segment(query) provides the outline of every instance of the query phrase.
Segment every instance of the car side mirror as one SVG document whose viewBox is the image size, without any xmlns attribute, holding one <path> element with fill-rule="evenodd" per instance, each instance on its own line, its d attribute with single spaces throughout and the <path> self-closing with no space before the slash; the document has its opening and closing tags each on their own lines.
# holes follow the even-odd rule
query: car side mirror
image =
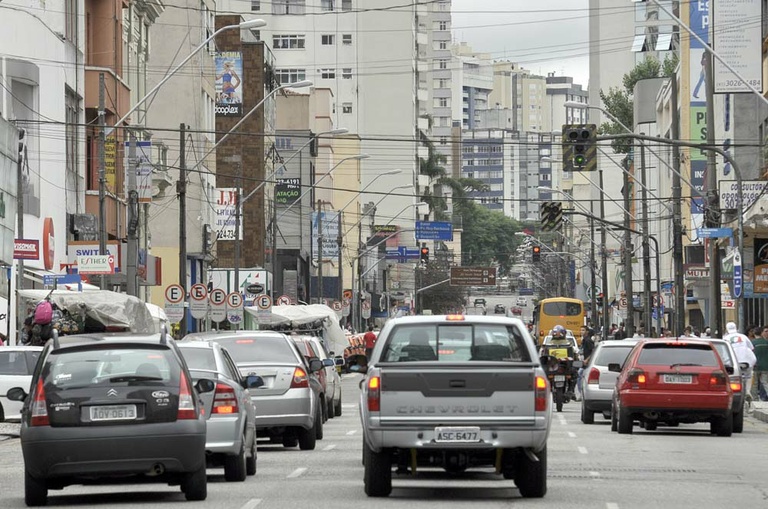
<svg viewBox="0 0 768 509">
<path fill-rule="evenodd" d="M 340 356 L 338 356 L 334 359 L 336 367 L 337 366 L 343 366 L 345 363 L 344 358 Z"/>
<path fill-rule="evenodd" d="M 20 387 L 13 387 L 7 391 L 6 397 L 10 400 L 19 402 L 23 402 L 28 396 L 24 389 Z"/>
<path fill-rule="evenodd" d="M 257 388 L 264 386 L 264 382 L 263 378 L 257 375 L 247 375 L 243 381 L 243 387 L 247 389 Z"/>
<path fill-rule="evenodd" d="M 336 365 L 334 359 L 328 358 L 326 358 L 322 360 L 322 363 L 324 367 L 332 367 Z"/>
<path fill-rule="evenodd" d="M 323 368 L 323 362 L 316 358 L 314 358 L 309 361 L 309 368 L 310 372 L 314 373 L 322 370 Z"/>
<path fill-rule="evenodd" d="M 212 380 L 203 378 L 199 380 L 195 385 L 195 387 L 199 393 L 206 393 L 214 391 L 216 384 Z"/>
<path fill-rule="evenodd" d="M 733 366 L 725 366 L 726 373 L 727 372 L 729 375 L 733 375 L 735 370 Z"/>
<path fill-rule="evenodd" d="M 621 365 L 617 363 L 609 363 L 608 366 L 608 370 L 611 372 L 621 373 Z"/>
<path fill-rule="evenodd" d="M 742 371 L 743 370 L 748 370 L 750 367 L 749 363 L 744 362 L 740 362 L 739 365 Z"/>
</svg>

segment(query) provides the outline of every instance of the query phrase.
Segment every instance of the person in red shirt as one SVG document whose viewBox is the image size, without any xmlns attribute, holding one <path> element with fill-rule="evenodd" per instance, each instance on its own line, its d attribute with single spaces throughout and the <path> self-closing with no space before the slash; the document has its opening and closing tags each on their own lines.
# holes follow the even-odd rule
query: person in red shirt
<svg viewBox="0 0 768 509">
<path fill-rule="evenodd" d="M 365 344 L 365 348 L 366 356 L 369 360 L 375 344 L 377 338 L 376 334 L 374 334 L 373 330 L 373 326 L 369 326 L 367 331 L 363 337 Z"/>
</svg>

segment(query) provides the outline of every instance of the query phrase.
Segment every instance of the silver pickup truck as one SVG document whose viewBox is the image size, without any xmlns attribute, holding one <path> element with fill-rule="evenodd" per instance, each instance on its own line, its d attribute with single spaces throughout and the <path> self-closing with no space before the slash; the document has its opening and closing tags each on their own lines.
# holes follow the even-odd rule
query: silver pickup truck
<svg viewBox="0 0 768 509">
<path fill-rule="evenodd" d="M 366 495 L 376 497 L 389 496 L 392 486 L 392 469 L 413 474 L 422 469 L 440 468 L 452 473 L 460 473 L 470 469 L 492 469 L 506 479 L 513 479 L 523 497 L 543 497 L 546 492 L 547 464 L 547 443 L 551 420 L 551 396 L 546 374 L 542 368 L 532 340 L 521 319 L 486 316 L 436 315 L 406 317 L 390 320 L 379 334 L 365 378 L 361 382 L 361 417 L 364 434 L 363 441 L 364 482 Z"/>
</svg>

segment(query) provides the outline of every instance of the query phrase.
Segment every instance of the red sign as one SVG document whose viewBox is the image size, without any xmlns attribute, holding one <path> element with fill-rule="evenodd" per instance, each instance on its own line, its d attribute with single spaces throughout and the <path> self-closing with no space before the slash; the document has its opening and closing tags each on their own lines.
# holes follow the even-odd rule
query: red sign
<svg viewBox="0 0 768 509">
<path fill-rule="evenodd" d="M 55 255 L 55 240 L 53 219 L 50 217 L 45 217 L 43 225 L 43 254 L 44 266 L 46 270 L 50 270 L 53 268 Z"/>
<path fill-rule="evenodd" d="M 32 260 L 39 260 L 39 240 L 21 239 L 14 239 L 14 250 L 13 259 Z"/>
</svg>

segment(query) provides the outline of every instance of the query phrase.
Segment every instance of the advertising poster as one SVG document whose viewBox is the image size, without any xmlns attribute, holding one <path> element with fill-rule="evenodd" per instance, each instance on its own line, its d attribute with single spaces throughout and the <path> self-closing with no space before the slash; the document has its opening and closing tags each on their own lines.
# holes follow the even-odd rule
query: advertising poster
<svg viewBox="0 0 768 509">
<path fill-rule="evenodd" d="M 275 186 L 275 203 L 282 205 L 290 205 L 296 202 L 299 198 L 301 194 L 301 186 L 299 178 L 277 178 Z"/>
<path fill-rule="evenodd" d="M 756 294 L 761 293 L 768 293 L 768 239 L 764 238 L 760 239 L 754 239 L 754 272 L 753 287 L 752 291 Z"/>
<path fill-rule="evenodd" d="M 135 141 L 136 158 L 135 163 L 136 185 L 136 189 L 138 193 L 138 199 L 139 203 L 152 203 L 152 174 L 153 170 L 152 155 L 152 145 L 151 141 Z M 130 157 L 130 141 L 126 141 L 124 145 L 124 182 L 126 189 L 126 197 L 128 194 L 128 175 L 131 170 Z"/>
<path fill-rule="evenodd" d="M 714 93 L 750 93 L 749 85 L 762 91 L 762 25 L 758 21 L 762 15 L 762 0 L 713 0 L 713 46 L 720 56 L 747 81 L 749 87 L 715 58 L 714 65 Z"/>
<path fill-rule="evenodd" d="M 339 245 L 337 239 L 340 233 L 339 224 L 339 213 L 335 211 L 312 212 L 312 242 L 313 260 L 318 260 L 319 242 L 320 238 L 319 233 L 320 222 L 321 224 L 322 240 L 322 259 L 326 261 L 338 259 L 339 253 Z"/>
<path fill-rule="evenodd" d="M 215 57 L 215 64 L 216 74 L 215 78 L 216 100 L 216 116 L 231 117 L 242 116 L 242 83 L 243 69 L 242 52 L 218 52 Z"/>
<path fill-rule="evenodd" d="M 239 238 L 235 233 L 237 206 L 237 188 L 217 188 L 215 191 L 216 200 L 214 205 L 215 215 L 213 230 L 216 232 L 217 240 L 234 240 L 243 238 L 243 225 L 240 221 Z"/>
<path fill-rule="evenodd" d="M 706 142 L 706 101 L 705 70 L 704 65 L 707 55 L 702 44 L 695 39 L 691 37 L 688 63 L 689 67 L 690 139 L 694 142 Z M 690 2 L 689 7 L 689 25 L 698 36 L 705 42 L 709 41 L 709 31 L 710 15 L 708 2 Z M 704 190 L 706 167 L 706 153 L 699 149 L 690 148 L 690 181 L 693 187 L 700 191 Z M 703 198 L 693 193 L 691 210 L 692 214 L 703 214 Z"/>
</svg>

